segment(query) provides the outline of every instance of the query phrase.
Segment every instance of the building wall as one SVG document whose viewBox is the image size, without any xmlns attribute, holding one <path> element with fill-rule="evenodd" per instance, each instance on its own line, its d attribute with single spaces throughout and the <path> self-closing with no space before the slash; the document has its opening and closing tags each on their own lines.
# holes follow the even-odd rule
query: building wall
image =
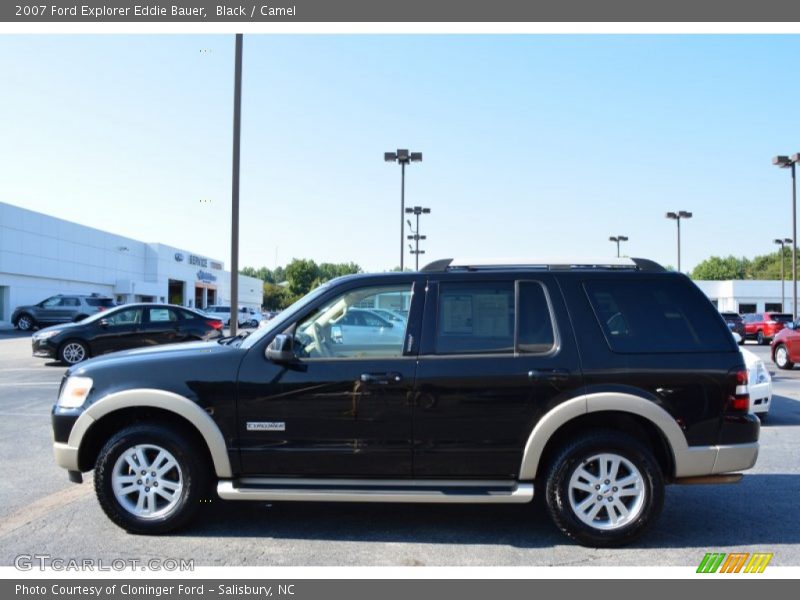
<svg viewBox="0 0 800 600">
<path fill-rule="evenodd" d="M 704 281 L 700 280 L 694 282 L 717 306 L 720 311 L 727 312 L 763 312 L 773 308 L 778 310 L 782 302 L 781 285 L 781 280 L 746 280 Z M 792 281 L 784 281 L 783 312 L 793 312 L 792 293 Z M 755 307 L 752 311 L 747 309 Z"/>
<path fill-rule="evenodd" d="M 61 293 L 98 293 L 110 296 L 121 302 L 133 302 L 149 296 L 156 301 L 167 301 L 169 279 L 184 281 L 184 306 L 194 306 L 194 290 L 198 280 L 198 271 L 215 280 L 201 283 L 216 286 L 218 303 L 230 302 L 230 275 L 220 261 L 162 244 L 151 244 L 88 227 L 4 203 L 0 203 L 0 323 L 8 323 L 11 314 L 16 306 L 38 303 L 49 296 Z M 261 281 L 239 275 L 240 305 L 255 308 L 260 307 L 262 300 Z M 204 268 L 188 263 L 189 255 L 201 257 L 209 267 Z M 175 259 L 177 253 L 186 257 L 182 262 Z"/>
</svg>

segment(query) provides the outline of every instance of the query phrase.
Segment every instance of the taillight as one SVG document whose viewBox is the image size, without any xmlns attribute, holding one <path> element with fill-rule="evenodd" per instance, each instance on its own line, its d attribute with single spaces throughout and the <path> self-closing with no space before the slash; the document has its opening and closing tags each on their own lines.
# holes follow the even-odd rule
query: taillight
<svg viewBox="0 0 800 600">
<path fill-rule="evenodd" d="M 222 330 L 223 328 L 223 322 L 219 320 L 208 320 L 207 319 L 206 324 L 216 330 Z"/>
<path fill-rule="evenodd" d="M 748 372 L 746 368 L 744 369 L 737 369 L 729 371 L 729 377 L 731 388 L 728 395 L 727 408 L 727 412 L 746 412 L 749 410 L 750 402 L 748 384 Z"/>
</svg>

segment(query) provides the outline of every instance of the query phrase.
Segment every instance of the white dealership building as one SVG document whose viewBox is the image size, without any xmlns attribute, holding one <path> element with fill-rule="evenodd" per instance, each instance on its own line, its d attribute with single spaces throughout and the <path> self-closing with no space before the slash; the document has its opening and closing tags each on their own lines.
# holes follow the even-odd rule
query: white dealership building
<svg viewBox="0 0 800 600">
<path fill-rule="evenodd" d="M 112 297 L 117 303 L 146 302 L 164 302 L 202 309 L 212 304 L 230 305 L 230 272 L 226 271 L 222 262 L 191 250 L 182 249 L 159 243 L 150 243 L 110 233 L 8 204 L 0 202 L 0 324 L 8 325 L 14 308 L 22 305 L 35 304 L 54 294 L 99 294 Z M 262 301 L 262 282 L 258 279 L 239 275 L 239 307 L 258 308 Z"/>
</svg>

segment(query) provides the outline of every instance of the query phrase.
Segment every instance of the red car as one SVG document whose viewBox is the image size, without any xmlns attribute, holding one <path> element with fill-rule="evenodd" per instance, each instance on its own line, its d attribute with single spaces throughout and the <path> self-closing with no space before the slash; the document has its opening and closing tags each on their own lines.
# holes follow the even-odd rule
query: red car
<svg viewBox="0 0 800 600">
<path fill-rule="evenodd" d="M 780 313 L 776 312 L 766 312 L 764 313 L 753 313 L 743 315 L 745 331 L 744 339 L 755 339 L 759 345 L 763 345 L 774 338 L 776 334 L 784 328 L 786 324 L 792 322 L 793 318 L 791 314 Z"/>
<path fill-rule="evenodd" d="M 800 363 L 800 333 L 795 325 L 790 322 L 786 327 L 776 334 L 771 343 L 771 356 L 774 363 L 781 369 L 792 369 L 795 363 Z"/>
</svg>

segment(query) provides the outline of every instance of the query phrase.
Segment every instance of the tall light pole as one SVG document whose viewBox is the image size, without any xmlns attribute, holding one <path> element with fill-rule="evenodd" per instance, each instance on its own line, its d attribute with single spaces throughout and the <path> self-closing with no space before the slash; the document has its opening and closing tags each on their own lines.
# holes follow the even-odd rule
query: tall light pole
<svg viewBox="0 0 800 600">
<path fill-rule="evenodd" d="M 775 239 L 773 243 L 780 245 L 780 256 L 781 278 L 781 311 L 785 311 L 785 281 L 784 262 L 785 264 L 784 253 L 785 255 L 784 249 L 786 244 L 792 244 L 792 239 L 786 238 L 784 239 Z"/>
<path fill-rule="evenodd" d="M 619 259 L 620 255 L 620 242 L 628 241 L 629 238 L 626 236 L 613 236 L 609 237 L 609 241 L 616 242 L 617 248 L 617 256 Z"/>
<path fill-rule="evenodd" d="M 680 223 L 681 219 L 688 219 L 693 217 L 692 213 L 687 211 L 678 211 L 674 212 L 666 212 L 666 218 L 675 220 L 677 224 L 677 270 L 681 273 L 681 234 Z"/>
<path fill-rule="evenodd" d="M 426 236 L 419 235 L 419 219 L 421 214 L 430 214 L 430 208 L 426 208 L 419 206 L 415 206 L 412 208 L 410 207 L 405 209 L 405 214 L 414 214 L 416 217 L 416 228 L 413 228 L 410 221 L 407 221 L 409 228 L 412 232 L 413 235 L 406 236 L 410 240 L 415 240 L 416 249 L 411 249 L 411 254 L 416 255 L 415 266 L 415 270 L 419 270 L 419 255 L 426 252 L 419 250 L 419 241 L 427 239 Z"/>
<path fill-rule="evenodd" d="M 240 143 L 241 107 L 242 67 L 243 34 L 236 34 L 235 43 L 235 66 L 234 99 L 232 180 L 232 235 L 231 258 L 231 310 L 230 331 L 231 335 L 237 335 L 238 323 L 238 277 L 239 219 Z"/>
<path fill-rule="evenodd" d="M 404 252 L 403 247 L 405 235 L 404 232 L 404 216 L 405 212 L 404 195 L 405 168 L 408 163 L 415 162 L 422 162 L 422 153 L 416 152 L 410 152 L 406 149 L 397 149 L 396 152 L 384 152 L 384 158 L 386 162 L 398 162 L 401 166 L 401 201 L 400 222 L 401 226 L 400 239 L 400 270 L 404 271 Z"/>
<path fill-rule="evenodd" d="M 793 234 L 792 251 L 792 269 L 793 291 L 793 306 L 792 310 L 793 318 L 796 322 L 798 316 L 797 307 L 797 224 L 796 216 L 797 202 L 796 173 L 796 165 L 800 160 L 800 153 L 795 153 L 791 157 L 779 155 L 773 158 L 771 163 L 782 168 L 791 168 L 792 190 L 792 230 Z"/>
</svg>

